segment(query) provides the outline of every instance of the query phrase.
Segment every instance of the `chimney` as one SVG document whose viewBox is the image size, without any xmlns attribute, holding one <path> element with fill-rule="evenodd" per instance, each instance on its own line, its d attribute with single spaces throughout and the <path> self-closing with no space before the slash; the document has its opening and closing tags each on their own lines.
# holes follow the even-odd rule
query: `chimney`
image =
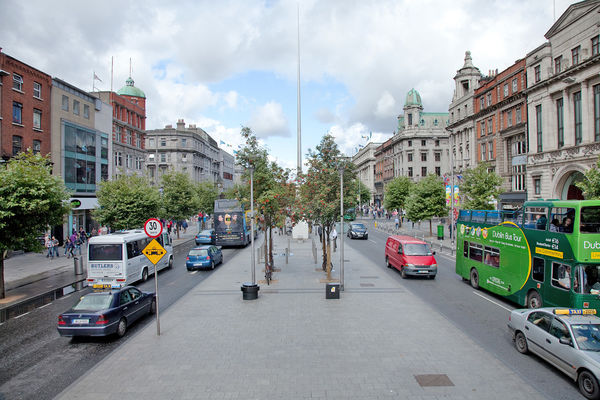
<svg viewBox="0 0 600 400">
<path fill-rule="evenodd" d="M 184 130 L 185 128 L 185 124 L 184 119 L 179 119 L 177 123 L 177 130 Z"/>
</svg>

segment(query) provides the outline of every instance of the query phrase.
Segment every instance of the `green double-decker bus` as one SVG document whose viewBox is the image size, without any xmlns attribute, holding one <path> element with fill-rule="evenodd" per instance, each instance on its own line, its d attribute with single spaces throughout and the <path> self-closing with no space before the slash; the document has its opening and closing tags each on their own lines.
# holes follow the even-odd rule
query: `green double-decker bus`
<svg viewBox="0 0 600 400">
<path fill-rule="evenodd" d="M 596 200 L 545 200 L 525 202 L 523 208 L 516 211 L 460 210 L 457 222 L 457 240 L 456 273 L 469 282 L 475 288 L 483 288 L 498 295 L 504 296 L 517 304 L 531 308 L 553 306 L 596 309 L 600 314 L 600 201 Z"/>
</svg>

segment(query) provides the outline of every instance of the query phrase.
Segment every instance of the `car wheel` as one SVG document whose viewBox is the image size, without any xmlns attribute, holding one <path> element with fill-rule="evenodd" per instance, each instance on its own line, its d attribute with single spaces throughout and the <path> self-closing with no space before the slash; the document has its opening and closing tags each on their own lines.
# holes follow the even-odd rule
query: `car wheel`
<svg viewBox="0 0 600 400">
<path fill-rule="evenodd" d="M 401 272 L 401 277 L 404 279 L 408 278 L 407 277 L 407 275 L 404 267 L 402 267 Z"/>
<path fill-rule="evenodd" d="M 518 352 L 522 354 L 527 354 L 528 352 L 528 347 L 525 335 L 522 332 L 518 331 L 515 335 L 515 346 Z"/>
<path fill-rule="evenodd" d="M 168 268 L 171 269 L 173 266 L 173 257 L 170 257 L 169 260 L 168 264 Z"/>
<path fill-rule="evenodd" d="M 155 314 L 156 312 L 156 299 L 152 299 L 149 311 L 149 314 Z"/>
<path fill-rule="evenodd" d="M 211 261 L 210 269 L 213 270 L 214 270 L 215 266 L 215 265 L 214 261 Z"/>
<path fill-rule="evenodd" d="M 473 268 L 470 273 L 470 280 L 471 286 L 475 289 L 479 289 L 479 277 L 477 269 Z"/>
<path fill-rule="evenodd" d="M 118 324 L 116 333 L 118 337 L 122 337 L 125 335 L 127 328 L 127 323 L 125 319 L 126 318 L 121 318 Z"/>
<path fill-rule="evenodd" d="M 429 275 L 428 278 L 432 280 L 434 280 L 436 277 L 436 275 Z"/>
<path fill-rule="evenodd" d="M 148 269 L 146 268 L 144 268 L 142 274 L 142 281 L 145 282 L 147 281 L 148 277 Z"/>
<path fill-rule="evenodd" d="M 220 264 L 223 264 L 224 258 L 222 255 L 220 262 Z"/>
<path fill-rule="evenodd" d="M 365 235 L 364 238 L 366 240 L 368 240 L 368 235 Z"/>
<path fill-rule="evenodd" d="M 385 261 L 387 268 L 392 268 L 392 266 L 389 261 L 389 259 L 386 255 L 385 260 Z"/>
<path fill-rule="evenodd" d="M 537 291 L 533 290 L 528 294 L 527 299 L 527 307 L 530 308 L 538 308 L 542 306 L 542 301 L 541 297 Z"/>
<path fill-rule="evenodd" d="M 600 389 L 596 378 L 590 371 L 584 370 L 579 374 L 578 381 L 580 391 L 586 398 L 591 399 L 598 399 L 600 395 Z"/>
</svg>

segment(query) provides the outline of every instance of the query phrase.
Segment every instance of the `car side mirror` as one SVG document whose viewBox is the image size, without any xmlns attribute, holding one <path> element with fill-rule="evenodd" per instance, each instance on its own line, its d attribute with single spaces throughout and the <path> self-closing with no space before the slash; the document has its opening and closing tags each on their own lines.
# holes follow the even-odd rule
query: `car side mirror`
<svg viewBox="0 0 600 400">
<path fill-rule="evenodd" d="M 432 251 L 432 255 L 435 255 L 436 253 L 436 251 Z"/>
<path fill-rule="evenodd" d="M 403 254 L 402 249 L 398 249 L 398 254 Z"/>
<path fill-rule="evenodd" d="M 559 339 L 559 343 L 573 347 L 572 339 L 563 337 Z"/>
</svg>

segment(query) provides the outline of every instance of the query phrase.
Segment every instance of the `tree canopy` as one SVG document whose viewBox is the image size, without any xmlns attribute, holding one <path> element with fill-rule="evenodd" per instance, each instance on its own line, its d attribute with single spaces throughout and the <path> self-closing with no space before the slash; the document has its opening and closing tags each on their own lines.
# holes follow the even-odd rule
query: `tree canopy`
<svg viewBox="0 0 600 400">
<path fill-rule="evenodd" d="M 403 176 L 394 178 L 386 187 L 384 199 L 384 207 L 388 210 L 398 209 L 398 210 L 406 208 L 406 203 L 410 193 L 411 188 L 414 184 L 410 178 Z"/>
<path fill-rule="evenodd" d="M 587 200 L 596 199 L 600 199 L 600 158 L 597 162 L 597 165 L 586 171 L 584 175 L 584 179 L 576 183 L 576 186 L 580 188 L 583 192 L 584 198 Z"/>
<path fill-rule="evenodd" d="M 446 216 L 448 211 L 445 200 L 445 189 L 442 180 L 435 175 L 431 174 L 412 186 L 406 205 L 406 216 L 412 221 L 416 221 L 429 220 L 433 217 L 438 216 Z"/>
<path fill-rule="evenodd" d="M 493 209 L 493 200 L 497 199 L 500 193 L 500 186 L 502 182 L 502 178 L 497 174 L 490 170 L 490 165 L 487 163 L 481 163 L 476 168 L 467 170 L 463 177 L 463 181 L 460 187 L 464 200 L 463 207 L 467 209 Z"/>
</svg>

